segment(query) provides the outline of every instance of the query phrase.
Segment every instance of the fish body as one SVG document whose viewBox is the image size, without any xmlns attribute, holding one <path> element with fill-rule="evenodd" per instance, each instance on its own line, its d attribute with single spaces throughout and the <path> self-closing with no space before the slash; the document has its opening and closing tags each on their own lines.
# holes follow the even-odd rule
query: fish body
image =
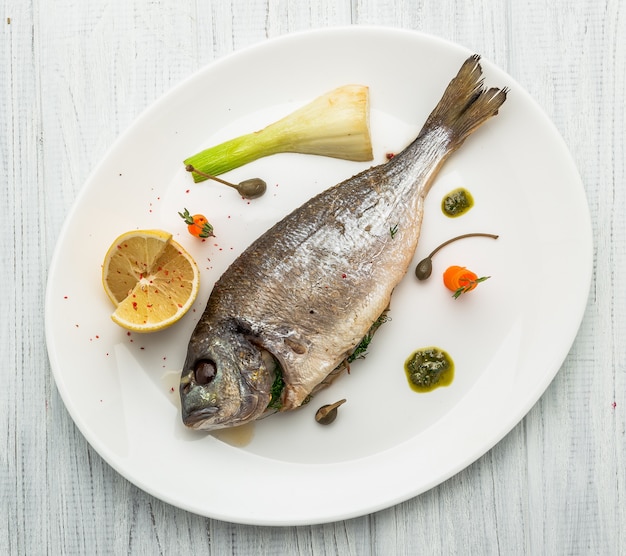
<svg viewBox="0 0 626 556">
<path fill-rule="evenodd" d="M 384 164 L 370 168 L 330 188 L 300 206 L 251 244 L 216 282 L 204 312 L 191 337 L 181 378 L 180 389 L 183 422 L 191 428 L 207 430 L 236 426 L 256 419 L 267 413 L 278 373 L 284 382 L 277 404 L 283 412 L 299 407 L 310 394 L 329 382 L 388 307 L 392 293 L 407 271 L 419 239 L 425 198 L 441 165 L 477 127 L 496 113 L 506 98 L 506 89 L 484 89 L 477 55 L 467 59 L 422 128 L 417 138 L 403 151 Z"/>
</svg>

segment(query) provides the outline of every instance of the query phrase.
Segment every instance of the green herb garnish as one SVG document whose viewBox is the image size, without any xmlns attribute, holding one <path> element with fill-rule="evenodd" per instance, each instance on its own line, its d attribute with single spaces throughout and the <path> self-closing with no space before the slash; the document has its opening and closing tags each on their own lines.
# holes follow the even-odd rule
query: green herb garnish
<svg viewBox="0 0 626 556">
<path fill-rule="evenodd" d="M 271 398 L 268 404 L 267 408 L 279 410 L 282 405 L 280 399 L 283 390 L 285 385 L 280 368 L 277 366 L 275 370 L 275 377 L 270 391 L 271 393 Z"/>
<path fill-rule="evenodd" d="M 348 365 L 357 359 L 365 357 L 368 348 L 376 331 L 381 325 L 390 320 L 385 310 L 372 325 L 367 333 L 353 351 L 347 358 Z"/>
</svg>

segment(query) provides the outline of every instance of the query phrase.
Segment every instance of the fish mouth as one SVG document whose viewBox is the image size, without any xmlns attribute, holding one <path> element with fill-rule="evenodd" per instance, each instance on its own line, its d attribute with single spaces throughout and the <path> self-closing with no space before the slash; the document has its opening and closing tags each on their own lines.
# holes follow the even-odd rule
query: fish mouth
<svg viewBox="0 0 626 556">
<path fill-rule="evenodd" d="M 186 389 L 186 393 L 182 398 L 181 411 L 183 424 L 187 427 L 196 430 L 209 431 L 232 427 L 243 424 L 255 418 L 260 409 L 259 400 L 255 395 L 249 395 L 240 400 L 226 400 L 221 403 L 214 401 L 211 396 L 201 384 Z"/>
<path fill-rule="evenodd" d="M 228 423 L 232 421 L 234 417 L 241 410 L 236 403 L 219 403 L 212 392 L 203 385 L 191 383 L 184 384 L 186 380 L 183 380 L 180 387 L 181 397 L 181 412 L 182 420 L 185 426 L 197 430 L 212 430 L 222 428 Z"/>
<path fill-rule="evenodd" d="M 218 407 L 208 407 L 206 408 L 196 409 L 189 412 L 183 412 L 183 421 L 184 425 L 192 429 L 201 430 L 205 429 L 208 425 L 215 428 L 220 425 L 209 425 L 210 421 L 215 417 L 218 411 Z"/>
<path fill-rule="evenodd" d="M 198 370 L 203 364 L 199 358 L 187 372 L 182 375 L 179 388 L 181 403 L 181 414 L 184 425 L 190 428 L 198 430 L 206 430 L 220 427 L 220 423 L 227 415 L 231 415 L 236 409 L 229 404 L 225 406 L 220 402 L 212 384 L 213 380 L 199 379 Z"/>
</svg>

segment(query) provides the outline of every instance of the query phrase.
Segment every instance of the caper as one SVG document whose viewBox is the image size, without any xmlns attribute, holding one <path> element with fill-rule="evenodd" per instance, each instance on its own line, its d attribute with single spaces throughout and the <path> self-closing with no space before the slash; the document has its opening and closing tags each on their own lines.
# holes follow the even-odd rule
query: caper
<svg viewBox="0 0 626 556">
<path fill-rule="evenodd" d="M 483 233 L 469 233 L 467 234 L 459 235 L 442 243 L 427 256 L 418 263 L 415 270 L 415 274 L 418 280 L 424 280 L 430 277 L 432 270 L 432 257 L 443 247 L 457 240 L 469 237 L 489 237 L 495 239 L 499 237 L 498 235 Z"/>
<path fill-rule="evenodd" d="M 251 199 L 257 198 L 261 196 L 266 192 L 267 186 L 265 181 L 259 178 L 253 178 L 242 181 L 236 187 L 240 194 L 244 197 Z"/>
<path fill-rule="evenodd" d="M 347 401 L 343 399 L 339 401 L 332 404 L 325 405 L 319 408 L 315 414 L 315 418 L 317 422 L 323 425 L 327 425 L 332 423 L 336 419 L 337 415 L 337 408 Z"/>
<path fill-rule="evenodd" d="M 234 184 L 215 176 L 199 171 L 191 165 L 187 165 L 185 169 L 189 172 L 194 172 L 204 177 L 218 182 L 236 189 L 243 197 L 250 199 L 258 198 L 266 192 L 267 186 L 265 181 L 259 178 L 253 178 L 245 180 L 237 184 Z"/>
<path fill-rule="evenodd" d="M 416 267 L 415 271 L 416 277 L 420 280 L 424 280 L 431 276 L 432 270 L 432 260 L 429 256 L 419 262 Z"/>
</svg>

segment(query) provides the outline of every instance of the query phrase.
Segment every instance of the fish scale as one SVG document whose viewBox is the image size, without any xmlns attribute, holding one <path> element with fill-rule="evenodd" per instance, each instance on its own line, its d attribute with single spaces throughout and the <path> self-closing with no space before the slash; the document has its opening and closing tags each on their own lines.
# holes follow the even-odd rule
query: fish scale
<svg viewBox="0 0 626 556">
<path fill-rule="evenodd" d="M 283 412 L 298 408 L 312 392 L 327 384 L 388 307 L 393 290 L 406 273 L 418 243 L 426 195 L 443 163 L 477 127 L 496 113 L 506 98 L 506 89 L 483 89 L 479 58 L 475 55 L 466 60 L 414 141 L 406 149 L 384 164 L 368 169 L 324 191 L 300 206 L 263 234 L 236 259 L 215 284 L 205 310 L 190 339 L 180 385 L 182 419 L 191 428 L 209 430 L 239 425 L 266 415 L 278 376 L 284 385 L 277 403 Z"/>
</svg>

